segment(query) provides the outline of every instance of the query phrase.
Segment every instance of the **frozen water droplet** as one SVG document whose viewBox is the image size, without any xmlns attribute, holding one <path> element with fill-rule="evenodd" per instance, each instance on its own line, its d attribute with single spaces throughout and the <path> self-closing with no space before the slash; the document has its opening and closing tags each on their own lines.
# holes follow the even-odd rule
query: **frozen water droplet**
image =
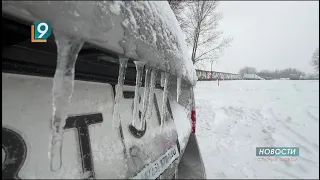
<svg viewBox="0 0 320 180">
<path fill-rule="evenodd" d="M 146 117 L 148 121 L 151 117 L 151 115 L 153 107 L 154 90 L 156 81 L 156 78 L 158 70 L 156 69 L 152 69 L 151 71 L 150 86 L 150 91 L 148 99 L 149 99 L 148 102 L 149 102 L 147 112 L 147 114 Z"/>
<path fill-rule="evenodd" d="M 133 118 L 132 125 L 136 128 L 137 128 L 137 124 L 141 123 L 140 120 L 142 120 L 138 117 L 139 105 L 139 100 L 140 92 L 139 94 L 142 79 L 143 67 L 144 69 L 145 62 L 139 61 L 134 61 L 134 62 L 136 66 L 136 79 L 135 92 L 134 101 L 133 114 Z M 137 122 L 138 120 L 139 122 L 139 123 Z"/>
<path fill-rule="evenodd" d="M 163 87 L 164 87 L 165 76 L 165 72 L 161 72 L 160 86 Z"/>
<path fill-rule="evenodd" d="M 128 58 L 122 56 L 118 58 L 120 63 L 119 66 L 119 70 L 118 83 L 116 87 L 115 103 L 114 107 L 113 116 L 113 127 L 115 127 L 119 128 L 120 124 L 119 110 L 120 102 L 121 98 L 123 98 L 123 86 L 125 78 L 125 74 L 127 65 Z"/>
<path fill-rule="evenodd" d="M 75 65 L 79 51 L 80 51 L 83 45 L 83 41 L 79 39 L 74 38 L 67 35 L 61 34 L 58 32 L 54 31 L 57 47 L 57 53 L 58 53 L 56 70 L 54 75 L 52 92 L 53 106 L 53 112 L 52 127 L 53 131 L 52 138 L 50 146 L 50 166 L 52 171 L 56 171 L 60 169 L 62 165 L 62 154 L 63 134 L 64 130 L 63 129 L 66 123 L 68 106 L 73 93 L 74 83 L 74 79 Z"/>
<path fill-rule="evenodd" d="M 147 67 L 145 69 L 145 84 L 143 100 L 143 109 L 142 114 L 141 123 L 138 128 L 139 129 L 144 130 L 146 119 L 146 115 L 147 109 L 149 105 L 148 105 L 150 101 L 149 102 L 150 87 L 150 83 L 151 69 Z"/>
<path fill-rule="evenodd" d="M 169 73 L 165 73 L 164 76 L 164 85 L 163 96 L 162 103 L 161 118 L 161 128 L 160 130 L 162 131 L 164 127 L 164 123 L 167 115 L 167 102 L 166 104 L 167 100 L 168 90 L 169 77 Z"/>
<path fill-rule="evenodd" d="M 61 138 L 64 138 L 62 137 L 58 138 L 52 138 L 54 139 L 52 143 L 51 149 L 51 153 L 50 158 L 51 162 L 50 167 L 53 172 L 55 172 L 59 170 L 61 168 L 62 164 L 62 153 L 61 155 L 62 149 L 62 142 L 63 142 Z"/>
<path fill-rule="evenodd" d="M 179 102 L 179 98 L 181 93 L 181 79 L 182 81 L 181 77 L 178 77 L 177 80 L 177 102 Z"/>
</svg>

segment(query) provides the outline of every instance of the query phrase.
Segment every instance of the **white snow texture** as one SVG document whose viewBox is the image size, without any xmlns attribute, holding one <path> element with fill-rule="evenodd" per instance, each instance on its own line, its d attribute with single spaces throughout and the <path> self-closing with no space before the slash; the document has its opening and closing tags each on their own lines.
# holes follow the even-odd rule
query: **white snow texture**
<svg viewBox="0 0 320 180">
<path fill-rule="evenodd" d="M 218 86 L 216 81 L 212 82 L 198 82 L 195 92 L 197 115 L 197 127 L 196 132 L 200 149 L 204 162 L 208 179 L 235 178 L 294 179 L 319 179 L 319 81 L 295 81 L 271 80 L 269 81 L 220 81 L 220 86 Z M 257 159 L 255 152 L 255 147 L 271 147 L 300 147 L 300 154 L 297 161 L 261 161 Z"/>
</svg>

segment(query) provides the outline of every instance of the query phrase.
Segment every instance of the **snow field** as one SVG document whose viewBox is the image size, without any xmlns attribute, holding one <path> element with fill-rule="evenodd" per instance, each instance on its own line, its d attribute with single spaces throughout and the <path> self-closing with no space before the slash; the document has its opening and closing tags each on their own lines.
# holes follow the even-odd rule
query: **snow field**
<svg viewBox="0 0 320 180">
<path fill-rule="evenodd" d="M 296 178 L 319 178 L 319 81 L 282 81 L 273 80 L 271 81 L 221 81 L 219 88 L 216 81 L 206 82 L 198 82 L 195 91 L 197 115 L 197 134 L 199 145 L 206 168 L 207 178 Z M 259 146 L 265 147 L 274 146 L 295 146 L 300 148 L 300 155 L 297 160 L 293 161 L 268 160 L 264 161 L 258 159 L 255 155 L 255 148 Z"/>
</svg>

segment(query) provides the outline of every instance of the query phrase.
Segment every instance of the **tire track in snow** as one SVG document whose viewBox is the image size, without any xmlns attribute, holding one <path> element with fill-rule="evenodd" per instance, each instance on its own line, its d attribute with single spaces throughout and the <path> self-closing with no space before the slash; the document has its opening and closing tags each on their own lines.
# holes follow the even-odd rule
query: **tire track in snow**
<svg viewBox="0 0 320 180">
<path fill-rule="evenodd" d="M 301 156 L 298 158 L 301 159 L 305 161 L 311 163 L 309 164 L 318 165 L 320 164 L 312 160 L 305 158 Z"/>
<path fill-rule="evenodd" d="M 251 127 L 255 123 L 261 121 L 262 117 L 260 110 L 256 109 L 246 109 L 242 107 L 227 106 L 223 106 L 220 110 L 222 110 L 226 116 L 226 120 L 224 122 L 223 127 L 220 127 L 219 130 L 224 132 L 212 132 L 210 133 L 218 135 L 219 139 L 220 140 L 216 142 L 216 146 L 219 150 L 222 154 L 231 153 L 236 150 L 239 150 L 247 147 L 251 147 L 253 143 L 251 143 L 252 135 L 241 132 L 241 135 L 236 135 L 238 129 L 241 130 L 245 127 L 242 126 Z M 249 164 L 245 164 L 236 168 L 240 174 L 242 174 L 244 178 L 257 178 L 257 175 L 254 169 L 251 168 Z M 231 177 L 222 171 L 223 175 L 220 173 L 214 173 L 214 178 L 229 178 Z M 222 161 L 227 162 L 229 158 L 224 158 Z M 221 152 L 220 148 L 224 149 Z"/>
<path fill-rule="evenodd" d="M 313 150 L 319 150 L 317 147 L 317 145 L 312 143 L 306 138 L 300 134 L 284 123 L 283 122 L 279 122 L 283 125 L 283 127 L 293 134 L 297 137 L 303 142 L 307 143 L 307 145 L 311 146 L 311 147 L 315 149 Z"/>
<path fill-rule="evenodd" d="M 274 171 L 278 172 L 287 176 L 291 177 L 292 178 L 299 179 L 301 178 L 285 170 L 281 169 L 280 170 L 278 169 L 274 169 Z"/>
<path fill-rule="evenodd" d="M 317 151 L 319 151 L 319 146 L 310 142 L 309 140 L 294 130 L 289 126 L 278 118 L 276 114 L 274 112 L 272 108 L 269 108 L 268 110 L 270 114 L 277 122 L 279 124 L 290 132 L 297 137 L 303 142 L 307 143 L 307 147 L 305 146 L 300 143 L 296 140 L 295 140 L 289 136 L 285 135 L 282 133 L 281 133 L 284 137 L 300 147 L 313 155 L 315 155 L 310 148 L 307 148 L 310 147 L 311 147 L 315 149 Z"/>
<path fill-rule="evenodd" d="M 288 140 L 292 142 L 292 144 L 294 144 L 298 147 L 304 150 L 308 153 L 314 155 L 315 155 L 309 148 L 303 145 L 295 140 L 289 136 L 288 136 L 283 133 L 281 133 L 281 135 L 288 139 Z"/>
<path fill-rule="evenodd" d="M 265 112 L 270 115 L 275 122 L 273 125 L 274 126 L 278 127 L 282 127 L 288 130 L 286 136 L 284 133 L 280 133 L 280 134 L 276 132 L 274 127 L 274 131 L 268 131 L 266 132 L 271 134 L 269 135 L 271 136 L 269 140 L 272 140 L 272 133 L 276 133 L 284 137 L 287 141 L 291 142 L 291 144 L 301 148 L 303 150 L 308 153 L 312 156 L 316 156 L 313 151 L 314 147 L 317 152 L 320 150 L 316 144 L 312 144 L 309 140 L 294 130 L 287 124 L 284 122 L 291 123 L 292 123 L 292 119 L 290 116 L 285 119 L 279 118 L 274 112 L 272 107 L 269 107 L 275 104 L 275 102 L 273 102 L 264 107 Z M 284 161 L 283 164 L 291 169 L 296 169 L 298 173 L 300 171 L 299 170 L 303 172 L 308 173 L 308 169 L 307 169 L 300 164 L 296 164 L 292 162 L 286 161 Z M 299 176 L 293 173 L 288 169 L 281 169 L 283 170 L 278 170 L 278 172 L 290 177 L 293 178 L 299 179 Z M 305 158 L 300 155 L 299 158 L 303 161 L 304 161 L 313 166 L 314 165 L 318 165 L 318 163 L 309 159 Z M 270 126 L 265 123 L 265 128 L 270 129 Z M 300 141 L 300 142 L 291 137 L 293 136 L 297 137 Z M 298 123 L 294 123 L 295 125 L 300 126 Z M 306 143 L 306 146 L 302 144 L 300 143 Z M 274 145 L 270 143 L 270 146 L 274 146 Z"/>
<path fill-rule="evenodd" d="M 312 113 L 311 114 L 308 108 L 306 111 L 306 112 L 309 117 L 314 120 L 318 123 L 319 123 L 319 118 L 315 117 Z"/>
</svg>

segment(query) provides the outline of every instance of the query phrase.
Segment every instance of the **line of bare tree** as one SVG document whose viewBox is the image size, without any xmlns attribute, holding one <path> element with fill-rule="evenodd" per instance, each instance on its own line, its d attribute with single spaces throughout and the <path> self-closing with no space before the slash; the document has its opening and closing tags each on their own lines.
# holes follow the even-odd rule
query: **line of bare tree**
<svg viewBox="0 0 320 180">
<path fill-rule="evenodd" d="M 290 74 L 296 74 L 300 76 L 304 76 L 305 78 L 306 74 L 305 73 L 298 70 L 294 68 L 287 68 L 283 70 L 276 70 L 272 71 L 268 70 L 262 70 L 258 72 L 255 67 L 249 67 L 247 66 L 240 69 L 239 72 L 240 75 L 247 74 L 256 74 L 261 77 L 273 79 L 288 78 L 289 78 Z M 319 48 L 317 48 L 312 55 L 311 61 L 311 65 L 315 68 L 316 75 L 317 76 L 319 76 Z M 309 76 L 315 76 L 315 75 L 310 75 L 309 73 Z"/>
<path fill-rule="evenodd" d="M 257 73 L 258 76 L 263 77 L 268 79 L 269 78 L 275 79 L 286 78 L 290 78 L 290 74 L 298 74 L 296 75 L 305 77 L 306 75 L 305 73 L 294 68 L 285 68 L 287 69 L 280 70 L 276 70 L 272 71 L 268 70 L 262 70 L 258 72 Z"/>
<path fill-rule="evenodd" d="M 314 52 L 312 56 L 311 63 L 313 67 L 314 67 L 317 74 L 319 75 L 319 48 L 317 48 Z"/>
<path fill-rule="evenodd" d="M 168 0 L 169 3 L 184 33 L 185 33 L 188 46 L 192 48 L 192 53 L 191 58 L 194 64 L 198 66 L 203 66 L 207 63 L 211 63 L 211 69 L 213 63 L 218 62 L 219 58 L 223 53 L 225 49 L 229 46 L 233 39 L 230 37 L 223 37 L 223 32 L 218 30 L 219 21 L 223 18 L 222 13 L 217 11 L 217 8 L 220 2 L 215 0 L 211 1 L 190 1 Z"/>
<path fill-rule="evenodd" d="M 287 68 L 282 70 L 278 70 L 278 69 L 272 71 L 270 70 L 265 70 L 257 71 L 256 68 L 252 67 L 245 67 L 239 70 L 239 74 L 243 75 L 244 74 L 255 74 L 263 78 L 268 79 L 275 79 L 286 78 L 290 78 L 290 74 L 296 74 L 300 76 L 306 77 L 306 75 L 304 72 L 297 70 L 299 69 L 291 68 Z"/>
</svg>

